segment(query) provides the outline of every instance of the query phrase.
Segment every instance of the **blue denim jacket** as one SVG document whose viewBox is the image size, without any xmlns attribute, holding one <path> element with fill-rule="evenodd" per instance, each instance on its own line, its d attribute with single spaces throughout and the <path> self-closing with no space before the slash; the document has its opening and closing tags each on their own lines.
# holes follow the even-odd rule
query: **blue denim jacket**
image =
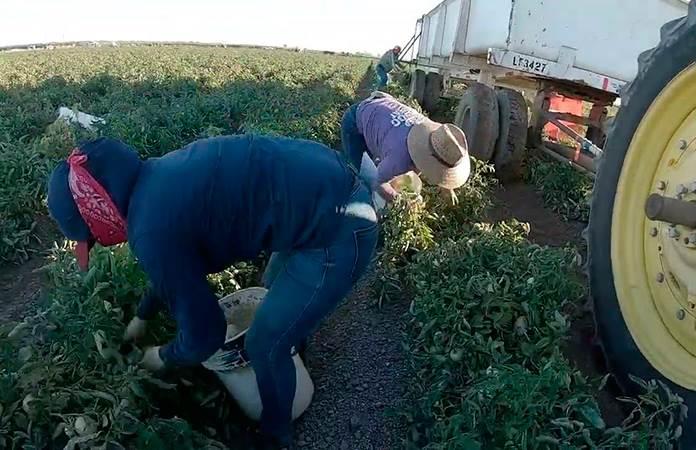
<svg viewBox="0 0 696 450">
<path fill-rule="evenodd" d="M 226 327 L 224 316 L 207 281 L 207 275 L 218 272 L 235 262 L 256 257 L 261 251 L 276 252 L 325 247 L 330 243 L 341 220 L 340 209 L 347 202 L 355 183 L 355 176 L 338 153 L 318 143 L 303 140 L 248 135 L 218 137 L 199 141 L 160 157 L 141 161 L 133 149 L 118 141 L 102 139 L 81 147 L 89 158 L 89 170 L 110 194 L 127 219 L 129 245 L 148 276 L 152 286 L 151 293 L 142 300 L 138 312 L 140 318 L 149 319 L 165 306 L 177 321 L 177 337 L 161 349 L 160 354 L 168 365 L 194 365 L 210 357 L 224 342 Z M 82 239 L 87 230 L 76 209 L 67 185 L 67 171 L 63 163 L 56 170 L 49 187 L 51 213 L 69 239 Z"/>
<path fill-rule="evenodd" d="M 224 342 L 226 323 L 206 279 L 207 274 L 218 272 L 237 261 L 256 257 L 261 251 L 274 252 L 305 248 L 320 248 L 328 245 L 340 220 L 340 208 L 349 197 L 355 178 L 336 152 L 320 144 L 308 141 L 254 136 L 215 138 L 196 142 L 185 148 L 144 162 L 132 195 L 128 218 L 130 245 L 152 281 L 154 295 L 144 299 L 138 314 L 144 319 L 150 318 L 164 301 L 177 321 L 178 331 L 176 339 L 161 350 L 162 359 L 169 365 L 187 365 L 199 363 L 214 353 Z"/>
</svg>

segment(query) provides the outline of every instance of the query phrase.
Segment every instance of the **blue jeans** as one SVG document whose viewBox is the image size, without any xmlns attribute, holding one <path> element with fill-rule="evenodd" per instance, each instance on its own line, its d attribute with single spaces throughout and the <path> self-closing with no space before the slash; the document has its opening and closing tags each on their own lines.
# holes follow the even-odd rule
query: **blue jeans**
<svg viewBox="0 0 696 450">
<path fill-rule="evenodd" d="M 388 75 L 383 66 L 381 65 L 377 65 L 375 71 L 379 81 L 377 89 L 379 89 L 386 86 L 388 82 Z"/>
<path fill-rule="evenodd" d="M 255 371 L 263 406 L 261 421 L 261 430 L 264 435 L 272 436 L 285 445 L 291 441 L 291 414 L 296 386 L 295 368 L 291 356 L 291 347 L 296 347 L 311 335 L 325 318 L 333 312 L 365 271 L 373 256 L 378 234 L 377 218 L 372 202 L 370 191 L 362 181 L 356 180 L 356 184 L 348 203 L 342 208 L 343 222 L 336 232 L 335 240 L 328 247 L 315 249 L 300 249 L 285 253 L 273 253 L 264 275 L 264 282 L 269 291 L 257 312 L 245 340 L 246 352 Z"/>
<path fill-rule="evenodd" d="M 347 160 L 355 169 L 358 173 L 360 171 L 363 153 L 369 153 L 367 145 L 363 136 L 360 132 L 357 125 L 357 113 L 359 102 L 353 105 L 344 113 L 341 124 L 341 139 L 344 156 Z"/>
</svg>

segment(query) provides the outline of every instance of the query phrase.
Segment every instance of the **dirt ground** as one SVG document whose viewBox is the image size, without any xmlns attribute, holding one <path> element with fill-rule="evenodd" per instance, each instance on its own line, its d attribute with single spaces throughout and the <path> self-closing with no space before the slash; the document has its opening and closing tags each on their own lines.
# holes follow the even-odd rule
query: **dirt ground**
<svg viewBox="0 0 696 450">
<path fill-rule="evenodd" d="M 30 250 L 32 255 L 30 259 L 21 264 L 0 263 L 0 324 L 12 321 L 16 321 L 27 315 L 35 306 L 41 294 L 42 275 L 38 270 L 47 263 L 47 251 L 55 240 L 57 235 L 57 231 L 51 220 L 46 216 L 41 216 L 37 219 L 37 231 L 38 241 L 33 244 Z"/>
<path fill-rule="evenodd" d="M 19 320 L 32 310 L 41 293 L 41 275 L 37 271 L 45 262 L 42 257 L 37 256 L 33 258 L 21 265 L 7 265 L 0 268 L 0 323 Z"/>
<path fill-rule="evenodd" d="M 568 244 L 572 244 L 579 248 L 584 245 L 581 235 L 585 225 L 581 223 L 564 221 L 559 215 L 545 207 L 541 196 L 530 186 L 523 184 L 514 184 L 499 188 L 496 192 L 496 206 L 490 213 L 489 217 L 493 220 L 498 221 L 514 218 L 521 222 L 526 222 L 530 224 L 529 240 L 535 243 L 555 247 L 561 247 Z"/>
<path fill-rule="evenodd" d="M 324 324 L 312 340 L 307 352 L 308 366 L 315 384 L 315 397 L 311 407 L 296 425 L 296 442 L 298 447 L 307 449 L 374 450 L 399 448 L 400 439 L 405 436 L 403 423 L 389 411 L 397 410 L 406 397 L 409 375 L 408 363 L 401 344 L 404 320 L 408 307 L 408 300 L 386 302 L 380 310 L 370 288 L 371 280 L 365 279 L 347 300 Z"/>
</svg>

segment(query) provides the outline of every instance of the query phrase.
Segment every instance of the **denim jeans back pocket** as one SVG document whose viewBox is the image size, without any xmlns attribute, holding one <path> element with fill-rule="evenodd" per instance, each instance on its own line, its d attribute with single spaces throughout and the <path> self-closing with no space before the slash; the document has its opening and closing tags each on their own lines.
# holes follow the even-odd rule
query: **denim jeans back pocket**
<svg viewBox="0 0 696 450">
<path fill-rule="evenodd" d="M 379 231 L 379 225 L 376 223 L 364 228 L 353 231 L 355 250 L 355 257 L 351 275 L 351 279 L 353 283 L 357 282 L 364 273 L 372 260 L 378 237 Z"/>
</svg>

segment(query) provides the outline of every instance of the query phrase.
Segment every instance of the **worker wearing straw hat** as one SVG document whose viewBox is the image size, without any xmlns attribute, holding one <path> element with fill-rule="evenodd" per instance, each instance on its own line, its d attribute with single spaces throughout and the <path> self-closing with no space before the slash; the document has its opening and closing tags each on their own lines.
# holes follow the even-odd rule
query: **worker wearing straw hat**
<svg viewBox="0 0 696 450">
<path fill-rule="evenodd" d="M 401 103 L 391 96 L 381 92 L 376 92 L 367 99 L 350 107 L 344 115 L 342 122 L 342 143 L 344 152 L 349 162 L 358 170 L 361 166 L 363 154 L 367 153 L 377 166 L 377 179 L 370 180 L 374 190 L 387 201 L 393 201 L 398 194 L 389 182 L 395 178 L 411 171 L 418 173 L 429 183 L 441 187 L 454 204 L 457 200 L 454 190 L 465 183 L 470 173 L 470 164 L 466 137 L 462 130 L 452 124 L 442 124 L 430 120 L 415 110 Z"/>
</svg>

